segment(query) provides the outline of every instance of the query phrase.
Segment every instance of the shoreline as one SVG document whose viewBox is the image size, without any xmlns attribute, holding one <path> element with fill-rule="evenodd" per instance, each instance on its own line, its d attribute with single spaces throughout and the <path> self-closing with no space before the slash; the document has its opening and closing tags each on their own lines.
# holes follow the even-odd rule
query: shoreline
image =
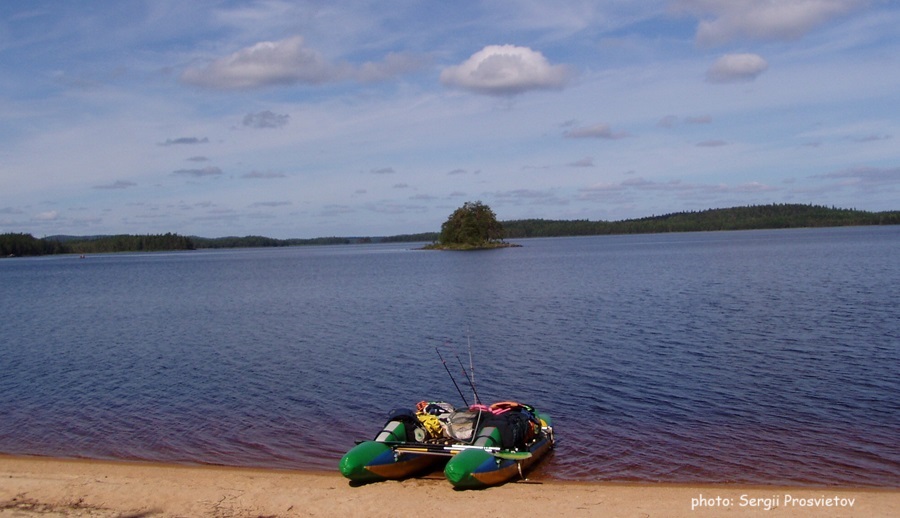
<svg viewBox="0 0 900 518">
<path fill-rule="evenodd" d="M 335 472 L 182 465 L 129 461 L 74 459 L 0 455 L 0 516 L 24 517 L 88 516 L 92 517 L 259 516 L 397 516 L 402 514 L 463 513 L 467 516 L 555 515 L 576 516 L 719 516 L 726 513 L 730 516 L 900 516 L 900 488 L 809 487 L 697 484 L 670 484 L 563 481 L 549 480 L 516 482 L 478 491 L 458 491 L 438 475 L 395 482 L 391 481 L 355 486 Z"/>
</svg>

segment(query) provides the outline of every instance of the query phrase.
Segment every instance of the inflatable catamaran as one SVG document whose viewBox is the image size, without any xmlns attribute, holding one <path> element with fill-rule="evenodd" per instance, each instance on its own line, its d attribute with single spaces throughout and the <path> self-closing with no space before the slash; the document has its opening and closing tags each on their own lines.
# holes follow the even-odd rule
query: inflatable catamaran
<svg viewBox="0 0 900 518">
<path fill-rule="evenodd" d="M 507 401 L 486 405 L 478 403 L 460 410 L 445 402 L 421 401 L 414 410 L 400 409 L 391 412 L 384 427 L 373 440 L 361 441 L 344 455 L 339 464 L 341 473 L 352 481 L 362 483 L 407 478 L 437 467 L 438 462 L 446 461 L 444 473 L 448 481 L 457 488 L 482 488 L 501 484 L 517 477 L 524 478 L 524 472 L 536 463 L 553 447 L 554 439 L 550 417 L 529 405 Z"/>
</svg>

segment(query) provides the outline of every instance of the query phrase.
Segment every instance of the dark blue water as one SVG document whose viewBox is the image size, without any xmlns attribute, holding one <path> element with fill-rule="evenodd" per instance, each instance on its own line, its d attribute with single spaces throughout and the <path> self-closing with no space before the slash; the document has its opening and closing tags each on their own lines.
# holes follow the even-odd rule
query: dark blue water
<svg viewBox="0 0 900 518">
<path fill-rule="evenodd" d="M 413 251 L 406 245 L 372 245 L 14 259 L 0 260 L 0 453 L 334 470 L 339 457 L 359 439 L 374 436 L 389 409 L 427 399 L 460 400 L 434 350 L 438 345 L 453 365 L 455 350 L 467 364 L 466 335 L 472 337 L 477 385 L 483 400 L 518 399 L 552 414 L 559 446 L 533 477 L 575 480 L 837 484 L 900 487 L 900 229 L 895 227 L 703 233 L 524 240 L 522 248 L 466 253 Z"/>
</svg>

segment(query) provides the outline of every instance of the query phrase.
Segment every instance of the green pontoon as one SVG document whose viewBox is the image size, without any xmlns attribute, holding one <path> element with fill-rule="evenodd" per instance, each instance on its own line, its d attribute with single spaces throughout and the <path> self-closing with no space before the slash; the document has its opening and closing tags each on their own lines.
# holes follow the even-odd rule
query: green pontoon
<svg viewBox="0 0 900 518">
<path fill-rule="evenodd" d="M 446 461 L 444 472 L 447 480 L 457 488 L 482 488 L 501 484 L 515 478 L 524 478 L 525 471 L 535 464 L 553 447 L 554 442 L 551 418 L 528 405 L 515 402 L 501 402 L 490 405 L 474 405 L 464 410 L 457 410 L 447 403 L 422 401 L 414 411 L 401 409 L 391 412 L 386 425 L 374 440 L 362 441 L 344 455 L 340 462 L 340 470 L 345 477 L 360 483 L 407 478 L 428 470 L 434 470 L 440 462 Z"/>
</svg>

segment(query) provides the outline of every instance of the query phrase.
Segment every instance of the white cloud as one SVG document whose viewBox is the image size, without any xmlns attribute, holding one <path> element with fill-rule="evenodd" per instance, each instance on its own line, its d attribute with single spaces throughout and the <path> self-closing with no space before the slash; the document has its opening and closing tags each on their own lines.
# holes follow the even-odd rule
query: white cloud
<svg viewBox="0 0 900 518">
<path fill-rule="evenodd" d="M 766 60 L 757 54 L 726 54 L 715 61 L 706 74 L 706 81 L 713 83 L 728 83 L 752 81 L 761 74 L 768 68 L 768 64 Z"/>
<path fill-rule="evenodd" d="M 699 45 L 706 46 L 721 45 L 737 39 L 745 38 L 764 40 L 790 40 L 799 38 L 814 28 L 835 18 L 849 13 L 868 2 L 864 0 L 784 0 L 770 1 L 748 0 L 678 0 L 674 5 L 674 10 L 688 12 L 702 18 L 697 29 L 696 40 Z"/>
<path fill-rule="evenodd" d="M 214 61 L 201 68 L 190 68 L 184 71 L 180 79 L 186 83 L 204 87 L 226 90 L 249 89 L 275 85 L 303 84 L 319 84 L 335 80 L 343 76 L 341 69 L 327 63 L 318 52 L 306 47 L 302 36 L 295 36 L 283 40 L 261 42 Z"/>
<path fill-rule="evenodd" d="M 490 45 L 475 53 L 468 59 L 459 65 L 445 68 L 440 75 L 440 81 L 446 85 L 470 90 L 480 93 L 503 96 L 519 94 L 530 90 L 543 89 L 560 89 L 566 85 L 571 75 L 569 68 L 564 65 L 551 65 L 542 53 L 529 48 L 510 45 Z"/>
<path fill-rule="evenodd" d="M 426 60 L 411 53 L 388 53 L 382 61 L 370 61 L 357 66 L 346 63 L 333 63 L 328 61 L 318 52 L 306 46 L 301 36 L 294 36 L 278 41 L 263 41 L 211 62 L 204 66 L 185 69 L 180 79 L 185 83 L 208 88 L 223 90 L 247 90 L 271 86 L 300 84 L 317 85 L 347 80 L 356 80 L 362 82 L 373 82 L 382 81 L 421 68 Z"/>
</svg>

